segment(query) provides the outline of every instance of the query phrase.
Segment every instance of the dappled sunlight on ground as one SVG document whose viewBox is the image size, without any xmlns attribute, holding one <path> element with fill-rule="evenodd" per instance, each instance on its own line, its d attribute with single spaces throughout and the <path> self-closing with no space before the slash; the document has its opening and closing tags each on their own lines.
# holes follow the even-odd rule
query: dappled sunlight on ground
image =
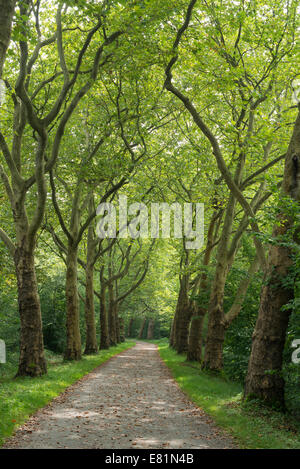
<svg viewBox="0 0 300 469">
<path fill-rule="evenodd" d="M 193 405 L 180 390 L 171 377 L 169 371 L 160 359 L 156 347 L 152 344 L 140 342 L 135 347 L 120 354 L 109 361 L 69 389 L 45 408 L 37 413 L 23 428 L 18 431 L 15 438 L 10 443 L 10 447 L 31 448 L 139 448 L 221 448 L 230 447 L 231 443 L 211 423 L 208 417 L 198 408 Z"/>
</svg>

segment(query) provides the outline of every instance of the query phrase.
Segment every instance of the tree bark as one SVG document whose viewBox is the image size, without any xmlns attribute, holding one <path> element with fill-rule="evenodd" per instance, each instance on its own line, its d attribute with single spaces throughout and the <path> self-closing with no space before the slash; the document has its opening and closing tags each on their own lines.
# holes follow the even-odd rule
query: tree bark
<svg viewBox="0 0 300 469">
<path fill-rule="evenodd" d="M 17 376 L 39 376 L 47 372 L 44 350 L 40 301 L 35 270 L 34 257 L 36 245 L 36 235 L 42 221 L 44 213 L 47 193 L 45 185 L 44 172 L 44 154 L 47 143 L 47 136 L 44 131 L 37 137 L 38 143 L 36 153 L 37 195 L 37 202 L 33 218 L 29 221 L 25 205 L 27 190 L 19 172 L 20 164 L 20 147 L 14 147 L 13 156 L 17 164 L 11 172 L 12 185 L 8 191 L 13 214 L 16 234 L 16 247 L 7 236 L 3 236 L 3 230 L 0 230 L 0 236 L 7 246 L 13 256 L 15 265 L 17 279 L 20 322 L 20 354 Z M 1 167 L 2 176 L 6 182 L 8 179 Z M 16 110 L 15 118 L 20 116 Z M 20 131 L 21 137 L 23 130 L 22 125 Z"/>
<path fill-rule="evenodd" d="M 86 344 L 84 354 L 95 354 L 98 350 L 96 332 L 95 314 L 94 299 L 94 242 L 93 227 L 91 223 L 88 229 L 87 252 L 87 260 L 85 273 L 86 275 L 85 305 L 86 333 Z"/>
<path fill-rule="evenodd" d="M 14 259 L 17 277 L 18 289 L 18 297 L 20 320 L 20 355 L 17 376 L 39 376 L 48 372 L 44 355 L 44 347 L 43 340 L 41 311 L 36 278 L 33 252 L 24 246 L 16 248 Z"/>
<path fill-rule="evenodd" d="M 193 313 L 189 333 L 188 345 L 187 360 L 190 361 L 196 361 L 201 362 L 202 358 L 202 337 L 204 320 L 207 310 L 196 302 L 193 302 Z M 203 261 L 203 265 L 205 269 L 201 275 L 199 286 L 199 293 L 203 292 L 207 290 L 207 272 L 206 270 L 210 262 L 211 255 L 213 248 L 213 244 L 218 232 L 218 225 L 216 226 L 217 219 L 221 217 L 222 211 L 218 212 L 215 212 L 212 217 L 208 228 L 207 241 Z"/>
<path fill-rule="evenodd" d="M 205 357 L 208 357 L 209 361 L 209 367 L 205 364 L 210 370 L 219 371 L 223 368 L 223 349 L 225 338 L 225 334 L 227 329 L 235 318 L 239 315 L 250 284 L 253 277 L 259 266 L 259 259 L 257 254 L 249 267 L 246 277 L 242 279 L 239 286 L 232 305 L 229 311 L 225 315 L 223 309 L 215 310 L 209 324 L 209 330 L 206 343 L 206 353 Z"/>
<path fill-rule="evenodd" d="M 145 327 L 147 320 L 147 319 L 148 318 L 144 317 L 139 331 L 138 338 L 138 339 L 142 339 L 143 337 Z"/>
<path fill-rule="evenodd" d="M 153 340 L 154 336 L 154 330 L 155 322 L 151 317 L 149 320 L 147 332 L 147 339 L 149 340 Z"/>
<path fill-rule="evenodd" d="M 170 334 L 169 346 L 173 348 L 175 348 L 176 336 L 176 319 L 177 321 L 176 310 L 172 321 L 172 322 Z"/>
<path fill-rule="evenodd" d="M 2 76 L 2 72 L 8 46 L 9 46 L 12 24 L 13 17 L 15 6 L 15 0 L 0 0 L 0 79 Z"/>
<path fill-rule="evenodd" d="M 119 318 L 120 337 L 120 341 L 121 343 L 125 342 L 125 329 L 124 320 L 123 318 Z"/>
<path fill-rule="evenodd" d="M 110 282 L 108 286 L 109 298 L 108 319 L 109 336 L 110 342 L 110 346 L 116 346 L 117 344 L 117 332 L 116 315 L 115 300 L 114 295 L 113 286 Z"/>
<path fill-rule="evenodd" d="M 188 293 L 189 289 L 189 283 L 190 275 L 187 271 L 189 263 L 189 252 L 186 250 L 181 260 L 181 269 L 184 260 L 184 270 L 179 279 L 180 283 L 178 298 L 174 317 L 173 328 L 173 348 L 179 353 L 186 353 L 188 349 L 188 345 L 189 327 L 192 314 L 192 310 L 193 306 L 189 299 Z"/>
<path fill-rule="evenodd" d="M 85 309 L 86 331 L 86 344 L 84 354 L 88 355 L 97 353 L 98 351 L 96 332 L 95 316 L 94 297 L 94 268 L 93 264 L 87 264 L 86 269 L 86 280 L 85 303 Z"/>
<path fill-rule="evenodd" d="M 67 360 L 80 360 L 82 355 L 79 316 L 79 299 L 78 290 L 77 267 L 77 259 L 78 249 L 69 242 L 66 260 L 67 269 L 66 274 L 66 317 L 67 339 L 67 343 L 64 357 Z"/>
<path fill-rule="evenodd" d="M 100 302 L 100 350 L 102 350 L 109 349 L 110 345 L 108 322 L 108 319 L 106 305 L 106 288 L 103 282 L 101 283 Z"/>
<path fill-rule="evenodd" d="M 187 361 L 196 361 L 201 362 L 202 358 L 202 339 L 204 319 L 206 313 L 206 309 L 197 308 L 196 313 L 193 314 L 191 321 L 190 329 L 189 334 L 188 344 Z"/>
<path fill-rule="evenodd" d="M 175 350 L 179 353 L 186 353 L 188 349 L 188 345 L 189 327 L 192 314 L 192 307 L 189 300 L 188 296 L 188 292 L 184 286 L 181 286 L 178 300 L 177 305 L 177 319 L 175 327 L 176 334 L 175 337 L 176 337 L 174 346 Z"/>
<path fill-rule="evenodd" d="M 209 308 L 208 312 L 209 316 L 208 328 L 206 340 L 203 368 L 215 371 L 220 371 L 223 367 L 223 345 L 225 337 L 225 327 L 223 306 L 225 285 L 229 267 L 228 248 L 234 217 L 236 202 L 236 196 L 231 192 L 228 202 L 225 215 L 224 223 L 217 251 L 217 263 L 213 282 L 211 292 Z M 245 158 L 241 153 L 235 172 L 234 182 L 238 185 L 240 184 L 244 166 Z"/>
<path fill-rule="evenodd" d="M 134 318 L 130 318 L 128 326 L 128 332 L 127 334 L 129 338 L 133 337 L 133 328 Z"/>
<path fill-rule="evenodd" d="M 118 306 L 116 302 L 115 301 L 114 308 L 115 319 L 116 329 L 116 340 L 117 344 L 121 343 L 120 326 L 120 319 L 118 315 Z"/>
<path fill-rule="evenodd" d="M 268 264 L 264 284 L 262 288 L 259 312 L 257 321 L 253 336 L 251 352 L 245 386 L 244 396 L 250 398 L 260 398 L 267 404 L 284 408 L 284 389 L 285 385 L 282 373 L 283 352 L 288 324 L 291 310 L 281 308 L 294 298 L 294 289 L 292 285 L 287 286 L 286 280 L 289 275 L 292 264 L 292 252 L 287 243 L 280 242 L 283 236 L 287 235 L 293 226 L 293 221 L 290 215 L 282 208 L 273 231 L 273 237 L 279 241 L 269 248 Z M 284 175 L 282 187 L 282 195 L 296 201 L 299 210 L 300 190 L 300 114 L 299 112 L 286 156 Z M 299 244 L 299 238 L 295 241 Z"/>
</svg>

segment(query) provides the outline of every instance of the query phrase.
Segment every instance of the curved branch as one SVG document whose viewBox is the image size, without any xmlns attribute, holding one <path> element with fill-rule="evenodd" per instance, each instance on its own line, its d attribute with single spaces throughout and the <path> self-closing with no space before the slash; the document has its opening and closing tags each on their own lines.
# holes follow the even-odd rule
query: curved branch
<svg viewBox="0 0 300 469">
<path fill-rule="evenodd" d="M 15 246 L 13 242 L 6 232 L 2 229 L 0 227 L 0 238 L 4 243 L 8 249 L 12 257 L 14 257 L 15 251 Z"/>
<path fill-rule="evenodd" d="M 53 176 L 53 172 L 52 169 L 49 173 L 50 177 L 50 184 L 52 191 L 52 201 L 54 208 L 59 220 L 61 226 L 65 234 L 69 240 L 69 241 L 73 241 L 71 234 L 67 228 L 65 224 L 59 207 L 57 202 L 56 193 L 56 189 Z"/>
<path fill-rule="evenodd" d="M 14 161 L 12 157 L 11 153 L 4 137 L 1 131 L 0 132 L 0 147 L 3 154 L 8 167 L 10 171 L 12 177 L 16 184 L 20 187 L 22 187 L 24 183 L 24 181 L 20 174 Z"/>
<path fill-rule="evenodd" d="M 263 173 L 280 161 L 286 157 L 286 153 L 282 154 L 284 155 L 281 155 L 261 168 L 245 179 L 241 185 L 241 188 L 244 189 L 250 185 L 256 177 Z"/>
<path fill-rule="evenodd" d="M 31 247 L 32 247 L 34 243 L 34 239 L 41 224 L 44 216 L 47 194 L 46 184 L 45 179 L 45 152 L 48 140 L 46 131 L 44 131 L 42 135 L 39 136 L 38 141 L 38 147 L 36 152 L 35 173 L 36 182 L 37 188 L 37 203 L 35 211 L 33 218 L 29 227 L 28 236 Z"/>
<path fill-rule="evenodd" d="M 166 77 L 165 84 L 165 88 L 172 93 L 179 99 L 180 99 L 191 115 L 195 123 L 201 131 L 206 137 L 210 143 L 219 169 L 226 183 L 234 197 L 236 198 L 250 219 L 251 226 L 254 233 L 254 241 L 263 270 L 266 270 L 266 263 L 265 252 L 262 243 L 255 234 L 260 232 L 258 225 L 256 221 L 251 207 L 246 200 L 238 186 L 233 179 L 223 157 L 219 144 L 217 139 L 210 129 L 203 120 L 198 112 L 188 97 L 175 87 L 172 82 L 172 68 L 178 59 L 178 55 L 175 55 L 170 61 L 166 68 L 165 73 Z M 195 4 L 195 0 L 192 0 L 189 6 L 187 16 L 190 20 L 191 14 L 191 10 Z M 177 48 L 179 41 L 183 33 L 182 28 L 181 29 L 181 34 L 177 36 L 173 46 L 173 49 Z M 185 20 L 184 25 L 186 30 L 189 24 L 189 21 Z"/>
<path fill-rule="evenodd" d="M 257 271 L 259 267 L 259 259 L 257 255 L 250 265 L 249 269 L 245 278 L 242 279 L 238 288 L 233 304 L 228 312 L 225 316 L 225 326 L 228 327 L 232 322 L 239 314 L 246 296 L 248 288 L 254 275 Z"/>
</svg>

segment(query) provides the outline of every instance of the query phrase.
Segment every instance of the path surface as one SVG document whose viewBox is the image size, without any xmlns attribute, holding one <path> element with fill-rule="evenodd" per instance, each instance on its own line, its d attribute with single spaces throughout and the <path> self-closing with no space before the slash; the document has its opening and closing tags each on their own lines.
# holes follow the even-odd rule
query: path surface
<svg viewBox="0 0 300 469">
<path fill-rule="evenodd" d="M 190 449 L 203 448 L 229 448 L 234 447 L 232 440 L 213 425 L 209 417 L 186 398 L 172 378 L 169 371 L 160 358 L 156 346 L 152 344 L 139 342 L 135 347 L 116 356 L 74 385 L 27 421 L 6 444 L 5 448 L 42 448 L 123 449 L 135 448 L 139 449 L 182 448 Z"/>
</svg>

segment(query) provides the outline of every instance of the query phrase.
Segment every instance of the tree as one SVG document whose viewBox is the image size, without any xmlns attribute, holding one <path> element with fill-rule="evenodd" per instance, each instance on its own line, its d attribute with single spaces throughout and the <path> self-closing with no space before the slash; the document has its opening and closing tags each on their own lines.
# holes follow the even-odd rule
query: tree
<svg viewBox="0 0 300 469">
<path fill-rule="evenodd" d="M 254 332 L 251 353 L 245 387 L 245 397 L 262 399 L 266 403 L 284 409 L 284 380 L 282 376 L 282 368 L 283 352 L 291 309 L 289 304 L 294 297 L 294 276 L 291 271 L 293 263 L 293 237 L 295 243 L 299 245 L 299 227 L 294 215 L 299 212 L 300 192 L 300 113 L 298 113 L 288 149 L 286 154 L 284 176 L 281 189 L 282 202 L 279 206 L 279 211 L 272 235 L 272 243 L 269 251 L 267 268 L 262 289 L 258 317 Z M 292 213 L 288 206 L 292 204 L 293 208 Z"/>
<path fill-rule="evenodd" d="M 12 85 L 7 81 L 7 86 L 11 93 L 14 116 L 11 132 L 9 136 L 12 141 L 10 149 L 6 136 L 0 132 L 0 145 L 6 167 L 0 166 L 1 178 L 10 203 L 14 221 L 16 242 L 12 240 L 4 230 L 0 228 L 0 236 L 14 258 L 18 285 L 19 309 L 21 324 L 19 375 L 37 376 L 46 372 L 46 363 L 44 358 L 41 313 L 34 263 L 37 233 L 42 223 L 47 200 L 46 174 L 53 169 L 58 157 L 61 143 L 67 123 L 81 100 L 88 92 L 96 80 L 104 50 L 121 35 L 121 31 L 117 31 L 104 39 L 93 55 L 87 79 L 76 88 L 84 57 L 96 33 L 104 25 L 102 16 L 88 33 L 77 55 L 74 70 L 70 71 L 67 65 L 63 46 L 62 5 L 57 8 L 56 23 L 57 33 L 43 40 L 39 22 L 39 11 L 34 11 L 36 21 L 34 27 L 29 20 L 30 1 L 23 1 L 20 7 L 21 29 L 19 44 L 20 48 L 20 65 L 14 93 Z M 38 76 L 40 55 L 44 48 L 56 43 L 61 72 L 41 81 Z M 51 103 L 48 102 L 48 95 L 40 104 L 42 108 L 37 108 L 35 101 L 48 83 L 59 77 L 63 76 L 63 84 L 57 95 L 52 95 Z M 28 140 L 30 144 L 30 151 L 36 155 L 29 167 L 22 155 Z M 36 44 L 33 52 L 29 52 L 30 45 L 29 36 L 35 33 Z M 31 201 L 30 211 L 28 204 L 28 196 L 36 188 L 35 202 Z M 55 127 L 55 136 L 49 139 L 49 132 Z M 28 136 L 29 129 L 33 132 L 32 137 Z"/>
<path fill-rule="evenodd" d="M 206 7 L 205 12 L 211 19 L 213 39 L 217 45 L 217 51 L 227 70 L 231 70 L 233 75 L 228 78 L 236 89 L 240 102 L 237 106 L 235 97 L 231 102 L 234 93 L 227 97 L 226 102 L 229 106 L 229 112 L 234 111 L 233 116 L 234 133 L 230 134 L 230 126 L 225 130 L 222 124 L 216 127 L 213 119 L 211 128 L 189 98 L 187 93 L 175 86 L 172 74 L 173 69 L 179 58 L 178 48 L 184 34 L 188 30 L 195 8 L 196 0 L 192 0 L 189 4 L 183 25 L 178 31 L 172 50 L 173 54 L 165 69 L 165 87 L 182 102 L 185 108 L 190 114 L 196 125 L 209 142 L 222 177 L 230 190 L 230 195 L 226 211 L 222 233 L 218 249 L 217 267 L 211 293 L 209 312 L 209 325 L 204 362 L 204 366 L 209 369 L 218 370 L 222 369 L 222 345 L 224 341 L 226 323 L 224 319 L 223 304 L 224 290 L 228 269 L 238 246 L 238 238 L 233 238 L 233 249 L 228 247 L 236 206 L 238 202 L 246 214 L 242 224 L 250 225 L 254 235 L 253 239 L 262 270 L 266 268 L 265 252 L 260 237 L 256 235 L 261 231 L 255 215 L 257 199 L 255 195 L 250 204 L 245 193 L 245 183 L 242 179 L 251 146 L 251 142 L 257 131 L 254 124 L 260 106 L 267 101 L 276 80 L 274 74 L 279 65 L 295 45 L 295 35 L 293 27 L 287 28 L 294 18 L 296 4 L 285 12 L 285 21 L 279 24 L 271 54 L 267 45 L 269 65 L 267 69 L 257 67 L 255 79 L 246 85 L 242 78 L 236 79 L 240 66 L 247 74 L 247 62 L 235 54 L 243 49 L 242 36 L 244 21 L 240 20 L 237 25 L 237 33 L 236 40 L 228 45 L 229 41 L 232 36 L 232 29 L 226 35 L 219 17 L 215 10 L 214 5 Z M 235 168 L 233 172 L 229 170 L 225 155 L 235 161 Z M 221 8 L 228 14 L 232 13 L 230 5 L 224 4 Z M 272 142 L 265 141 L 264 149 L 267 153 Z M 275 159 L 271 164 L 275 164 L 282 159 L 283 155 Z M 245 12 L 244 5 L 239 5 L 237 10 Z M 228 135 L 227 139 L 223 139 L 224 129 Z M 262 172 L 271 166 L 269 164 L 262 168 Z M 250 176 L 250 180 L 256 177 L 257 172 Z M 217 136 L 218 128 L 222 137 Z M 207 120 L 211 117 L 208 112 Z M 259 87 L 259 94 L 255 93 Z M 248 95 L 246 100 L 245 91 Z"/>
<path fill-rule="evenodd" d="M 223 209 L 219 207 L 219 204 L 215 201 L 214 211 L 210 221 L 207 233 L 207 242 L 203 257 L 202 267 L 203 271 L 200 272 L 193 289 L 196 294 L 198 294 L 198 298 L 196 301 L 192 298 L 193 315 L 191 319 L 188 342 L 187 360 L 201 362 L 202 358 L 202 339 L 204 318 L 207 312 L 207 309 L 204 304 L 204 295 L 209 296 L 207 282 L 208 274 L 207 270 L 209 265 L 212 253 L 216 240 L 223 213 Z M 201 301 L 199 298 L 200 295 Z"/>
</svg>

